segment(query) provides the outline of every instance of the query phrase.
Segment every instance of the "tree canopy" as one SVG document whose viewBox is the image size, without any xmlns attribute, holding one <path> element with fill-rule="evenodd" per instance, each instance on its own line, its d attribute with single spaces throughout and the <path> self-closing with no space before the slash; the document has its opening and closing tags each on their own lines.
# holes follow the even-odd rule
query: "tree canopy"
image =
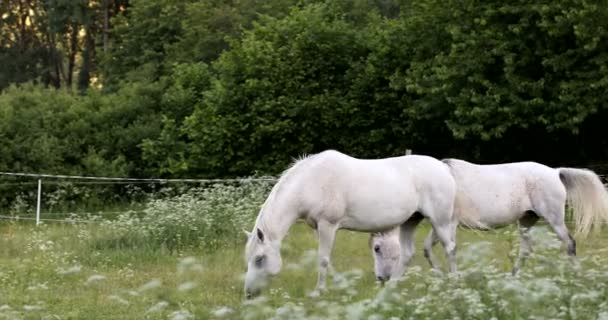
<svg viewBox="0 0 608 320">
<path fill-rule="evenodd" d="M 608 1 L 559 0 L 547 1 L 377 0 L 302 1 L 141 0 L 8 0 L 0 3 L 0 137 L 3 147 L 0 163 L 1 170 L 148 177 L 214 177 L 280 173 L 296 156 L 334 148 L 355 156 L 373 158 L 404 154 L 405 149 L 438 157 L 457 157 L 480 162 L 534 160 L 553 165 L 591 165 L 607 163 L 608 139 L 602 124 L 607 121 L 608 61 Z"/>
</svg>

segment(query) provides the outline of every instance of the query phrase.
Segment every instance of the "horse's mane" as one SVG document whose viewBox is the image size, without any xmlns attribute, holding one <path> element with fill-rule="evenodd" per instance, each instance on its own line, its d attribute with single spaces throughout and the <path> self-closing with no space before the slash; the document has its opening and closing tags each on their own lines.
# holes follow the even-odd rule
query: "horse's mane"
<svg viewBox="0 0 608 320">
<path fill-rule="evenodd" d="M 253 236 L 255 236 L 255 231 L 257 227 L 267 234 L 266 230 L 268 230 L 265 219 L 264 218 L 266 213 L 265 209 L 276 197 L 279 191 L 285 184 L 298 168 L 302 167 L 303 164 L 314 157 L 316 155 L 308 155 L 305 154 L 293 159 L 293 161 L 281 174 L 276 184 L 272 188 L 270 193 L 262 205 L 259 215 L 257 216 L 254 228 Z M 248 241 L 246 248 L 245 256 L 248 257 L 252 248 L 252 244 L 256 242 L 252 241 Z"/>
</svg>

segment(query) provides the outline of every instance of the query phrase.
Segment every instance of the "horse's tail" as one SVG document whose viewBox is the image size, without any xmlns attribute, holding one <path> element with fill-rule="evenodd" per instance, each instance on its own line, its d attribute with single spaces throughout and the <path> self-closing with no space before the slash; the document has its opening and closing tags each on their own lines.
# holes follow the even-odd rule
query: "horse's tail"
<svg viewBox="0 0 608 320">
<path fill-rule="evenodd" d="M 559 177 L 566 188 L 567 192 L 567 202 L 573 213 L 573 217 L 575 224 L 575 232 L 584 236 L 588 235 L 592 228 L 595 230 L 599 229 L 603 224 L 608 223 L 608 193 L 597 175 L 592 170 L 569 168 L 559 168 Z"/>
</svg>

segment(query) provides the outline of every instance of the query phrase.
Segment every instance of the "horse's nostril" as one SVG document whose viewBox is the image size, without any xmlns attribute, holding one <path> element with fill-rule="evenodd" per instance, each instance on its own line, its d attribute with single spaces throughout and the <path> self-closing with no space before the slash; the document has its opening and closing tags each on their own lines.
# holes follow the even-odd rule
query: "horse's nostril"
<svg viewBox="0 0 608 320">
<path fill-rule="evenodd" d="M 260 294 L 261 291 L 259 290 L 247 290 L 245 294 L 247 300 L 252 299 L 256 297 Z"/>
</svg>

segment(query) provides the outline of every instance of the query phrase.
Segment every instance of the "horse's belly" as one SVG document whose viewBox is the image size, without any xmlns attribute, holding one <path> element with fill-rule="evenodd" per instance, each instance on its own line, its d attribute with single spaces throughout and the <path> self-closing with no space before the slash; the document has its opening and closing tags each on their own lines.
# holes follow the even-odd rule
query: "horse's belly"
<svg viewBox="0 0 608 320">
<path fill-rule="evenodd" d="M 340 224 L 342 228 L 359 231 L 369 232 L 384 231 L 401 224 L 409 218 L 416 210 L 415 203 L 396 202 L 386 199 L 377 199 L 369 201 L 355 201 L 348 206 L 346 214 Z"/>
<path fill-rule="evenodd" d="M 480 224 L 487 227 L 496 227 L 511 224 L 516 221 L 524 215 L 524 212 L 515 212 L 497 211 L 492 212 L 485 212 L 480 215 Z"/>
<path fill-rule="evenodd" d="M 513 223 L 523 216 L 528 209 L 529 211 L 529 206 L 524 200 L 523 202 L 519 201 L 513 202 L 510 198 L 508 202 L 503 199 L 498 198 L 491 201 L 487 199 L 476 201 L 474 205 L 457 208 L 456 211 L 457 216 L 461 218 L 462 222 L 473 227 L 497 227 Z M 469 217 L 469 221 L 465 220 Z"/>
</svg>

